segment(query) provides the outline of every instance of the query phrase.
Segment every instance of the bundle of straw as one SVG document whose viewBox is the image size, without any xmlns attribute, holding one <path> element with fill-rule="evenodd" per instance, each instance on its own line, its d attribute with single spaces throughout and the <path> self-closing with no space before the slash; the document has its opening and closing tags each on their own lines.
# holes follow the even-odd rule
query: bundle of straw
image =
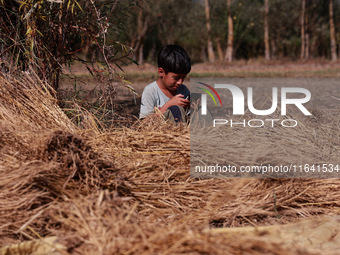
<svg viewBox="0 0 340 255">
<path fill-rule="evenodd" d="M 2 192 L 0 196 L 0 236 L 5 237 L 13 236 L 15 238 L 29 238 L 37 234 L 42 235 L 49 233 L 45 228 L 49 218 L 45 213 L 46 208 L 60 199 L 70 196 L 85 195 L 101 188 L 106 183 L 108 174 L 111 178 L 116 174 L 114 165 L 90 146 L 87 137 L 81 135 L 76 127 L 58 106 L 56 101 L 50 92 L 50 88 L 35 75 L 26 73 L 19 77 L 0 77 L 0 153 L 1 171 L 0 185 Z M 119 178 L 116 178 L 116 187 L 119 187 Z"/>
</svg>

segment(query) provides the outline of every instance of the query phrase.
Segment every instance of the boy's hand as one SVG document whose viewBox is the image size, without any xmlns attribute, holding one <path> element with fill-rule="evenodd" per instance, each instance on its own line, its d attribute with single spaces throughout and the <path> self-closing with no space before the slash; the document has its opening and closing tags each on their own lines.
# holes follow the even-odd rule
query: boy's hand
<svg viewBox="0 0 340 255">
<path fill-rule="evenodd" d="M 184 96 L 181 94 L 177 94 L 166 103 L 165 103 L 163 107 L 160 108 L 160 110 L 162 114 L 170 107 L 176 105 L 181 106 L 185 108 L 188 108 L 190 103 L 190 100 L 184 99 Z"/>
<path fill-rule="evenodd" d="M 191 101 L 186 99 L 185 100 L 184 95 L 180 94 L 175 95 L 173 98 L 172 97 L 169 101 L 170 104 L 172 104 L 168 107 L 175 105 L 181 106 L 185 108 L 189 107 L 190 102 Z"/>
</svg>

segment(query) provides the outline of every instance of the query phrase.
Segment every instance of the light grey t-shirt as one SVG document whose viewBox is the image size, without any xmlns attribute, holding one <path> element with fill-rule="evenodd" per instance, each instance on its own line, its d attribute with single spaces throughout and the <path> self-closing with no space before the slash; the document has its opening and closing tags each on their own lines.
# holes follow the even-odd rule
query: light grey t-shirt
<svg viewBox="0 0 340 255">
<path fill-rule="evenodd" d="M 142 95 L 140 113 L 139 118 L 143 118 L 150 114 L 154 112 L 154 107 L 160 108 L 167 102 L 171 99 L 165 95 L 159 87 L 156 82 L 157 81 L 155 81 L 145 87 Z M 190 96 L 190 92 L 186 86 L 182 84 L 177 89 L 177 93 L 175 94 L 181 94 L 186 98 L 189 94 Z"/>
</svg>

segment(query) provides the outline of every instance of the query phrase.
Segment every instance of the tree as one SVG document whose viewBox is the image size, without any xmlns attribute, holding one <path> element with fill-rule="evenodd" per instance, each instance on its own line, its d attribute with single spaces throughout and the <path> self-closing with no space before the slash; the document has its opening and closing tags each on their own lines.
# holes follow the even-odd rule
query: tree
<svg viewBox="0 0 340 255">
<path fill-rule="evenodd" d="M 136 15 L 131 15 L 127 18 L 123 19 L 124 27 L 118 35 L 119 41 L 125 41 L 136 50 L 138 55 L 143 58 L 154 63 L 156 54 L 160 48 L 166 44 L 173 43 L 179 44 L 187 49 L 194 62 L 209 61 L 207 45 L 211 45 L 216 57 L 223 61 L 231 61 L 235 59 L 243 59 L 256 58 L 261 56 L 279 59 L 283 58 L 296 59 L 301 57 L 303 51 L 303 58 L 314 57 L 331 57 L 330 34 L 329 1 L 319 0 L 305 0 L 305 7 L 302 11 L 302 1 L 272 0 L 221 0 L 208 1 L 209 7 L 210 33 L 207 33 L 207 20 L 203 0 L 186 0 L 182 1 L 168 0 L 159 0 L 157 1 L 144 1 Z M 337 28 L 340 24 L 338 19 L 340 11 L 339 0 L 333 1 L 334 7 L 333 20 L 334 18 L 335 39 L 339 46 L 339 32 Z M 140 48 L 143 44 L 143 51 L 138 49 L 137 41 L 141 41 Z M 119 4 L 128 3 L 131 0 L 119 0 Z M 269 5 L 267 13 L 265 7 L 267 3 Z"/>
<path fill-rule="evenodd" d="M 306 4 L 306 0 L 302 0 L 301 3 L 301 14 L 300 18 L 301 30 L 301 52 L 300 57 L 301 59 L 305 58 L 305 47 L 306 43 L 305 36 L 305 14 Z"/>
<path fill-rule="evenodd" d="M 138 5 L 139 1 L 135 0 L 124 6 L 118 0 L 110 1 L 91 0 L 87 1 L 67 0 L 25 0 L 19 1 L 1 0 L 0 5 L 0 51 L 0 57 L 6 56 L 6 62 L 13 67 L 25 70 L 30 67 L 37 71 L 40 76 L 46 80 L 57 90 L 59 86 L 59 75 L 64 65 L 76 60 L 82 61 L 91 73 L 107 74 L 109 78 L 109 84 L 113 84 L 113 80 L 117 75 L 116 68 L 120 68 L 120 63 L 131 55 L 132 49 L 118 41 L 114 34 L 121 29 L 120 27 L 122 16 L 133 7 Z M 79 53 L 88 46 L 92 47 L 91 52 L 97 56 L 96 63 L 90 63 L 86 60 L 80 59 Z"/>
<path fill-rule="evenodd" d="M 265 53 L 265 58 L 266 60 L 270 60 L 270 55 L 269 38 L 269 27 L 268 23 L 269 5 L 269 0 L 265 0 L 264 22 L 264 35 Z"/>
<path fill-rule="evenodd" d="M 137 23 L 137 33 L 136 42 L 131 45 L 134 49 L 135 52 L 138 52 L 138 62 L 139 64 L 143 64 L 144 57 L 143 54 L 143 47 L 144 49 L 143 39 L 148 29 L 148 20 L 145 16 L 142 8 L 140 8 L 139 12 L 138 10 Z"/>
<path fill-rule="evenodd" d="M 178 44 L 184 47 L 188 52 L 193 61 L 201 61 L 201 54 L 202 50 L 206 51 L 207 35 L 205 27 L 206 25 L 204 7 L 204 1 L 197 1 L 187 0 L 183 1 L 165 0 L 160 0 L 156 1 L 144 1 L 140 4 L 142 13 L 142 20 L 139 15 L 128 15 L 132 17 L 123 20 L 124 26 L 124 31 L 120 35 L 121 41 L 125 41 L 135 49 L 137 49 L 137 38 L 141 31 L 138 27 L 145 28 L 144 24 L 147 23 L 147 27 L 146 32 L 142 38 L 144 58 L 153 63 L 156 61 L 157 52 L 164 46 L 168 44 Z M 138 18 L 141 22 L 139 24 L 143 24 L 143 26 L 138 26 Z M 119 0 L 122 2 L 130 2 L 130 0 Z"/>
<path fill-rule="evenodd" d="M 330 32 L 330 36 L 331 54 L 331 59 L 332 61 L 336 61 L 337 59 L 336 47 L 335 30 L 334 24 L 333 11 L 333 0 L 329 0 L 329 18 Z"/>
<path fill-rule="evenodd" d="M 210 13 L 209 0 L 205 0 L 205 9 L 206 25 L 208 37 L 207 43 L 207 47 L 208 53 L 209 62 L 213 62 L 215 61 L 215 57 L 214 53 L 213 46 L 211 38 L 211 30 L 210 17 Z"/>
<path fill-rule="evenodd" d="M 225 61 L 230 62 L 232 61 L 233 57 L 233 40 L 234 36 L 233 25 L 233 21 L 231 13 L 231 0 L 228 0 L 227 3 L 227 8 L 228 16 L 227 14 L 228 28 L 228 33 L 227 46 L 225 58 Z"/>
<path fill-rule="evenodd" d="M 228 31 L 226 30 L 227 18 L 226 1 L 224 0 L 213 0 L 215 1 L 210 1 L 210 10 L 211 32 L 211 36 L 212 40 L 214 43 L 215 48 L 214 48 L 220 62 L 223 62 L 225 57 L 225 50 L 224 46 L 226 46 L 226 43 L 224 43 Z"/>
<path fill-rule="evenodd" d="M 274 54 L 276 59 L 281 58 L 287 58 L 294 59 L 298 56 L 300 56 L 301 49 L 300 32 L 300 27 L 295 24 L 300 24 L 299 20 L 300 16 L 300 1 L 270 0 L 270 11 L 268 15 L 270 35 L 272 55 L 273 56 Z"/>
</svg>

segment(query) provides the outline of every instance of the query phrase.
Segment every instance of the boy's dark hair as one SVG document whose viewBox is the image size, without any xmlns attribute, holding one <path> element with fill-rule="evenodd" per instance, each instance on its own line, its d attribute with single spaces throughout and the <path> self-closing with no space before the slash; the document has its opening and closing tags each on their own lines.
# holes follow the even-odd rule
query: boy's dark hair
<svg viewBox="0 0 340 255">
<path fill-rule="evenodd" d="M 165 72 L 166 73 L 171 72 L 179 74 L 187 74 L 190 72 L 191 68 L 191 61 L 187 53 L 181 46 L 175 45 L 168 45 L 161 49 L 161 50 L 158 55 L 158 67 L 162 67 Z"/>
</svg>

